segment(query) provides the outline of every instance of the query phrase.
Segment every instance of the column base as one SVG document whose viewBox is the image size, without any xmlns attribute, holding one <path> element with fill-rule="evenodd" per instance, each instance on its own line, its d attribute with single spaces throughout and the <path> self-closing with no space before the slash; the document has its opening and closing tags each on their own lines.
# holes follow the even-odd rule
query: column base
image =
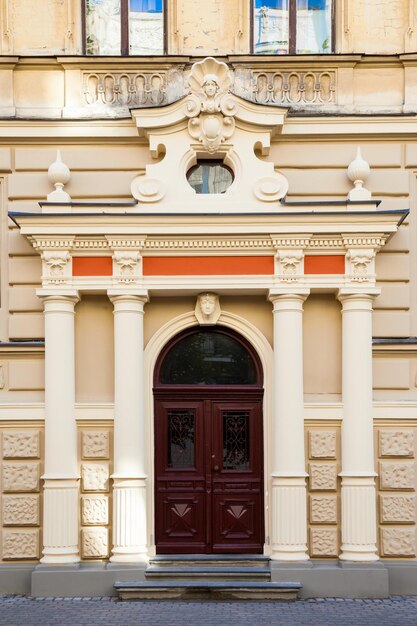
<svg viewBox="0 0 417 626">
<path fill-rule="evenodd" d="M 146 508 L 146 478 L 129 478 L 113 477 L 113 546 L 110 561 L 116 563 L 138 563 L 146 561 L 148 557 L 146 525 L 147 521 Z"/>
<path fill-rule="evenodd" d="M 273 477 L 272 482 L 272 549 L 270 559 L 276 561 L 305 561 L 309 559 L 307 544 L 307 521 L 306 498 L 306 482 L 304 477 Z"/>
<path fill-rule="evenodd" d="M 43 564 L 72 564 L 80 561 L 79 548 L 79 480 L 75 479 L 45 479 L 44 486 L 44 500 L 43 557 L 39 560 Z"/>
<path fill-rule="evenodd" d="M 343 561 L 371 562 L 379 560 L 376 542 L 376 502 L 375 481 L 374 477 L 366 476 L 342 476 L 341 500 L 342 504 L 342 544 L 339 559 Z"/>
</svg>

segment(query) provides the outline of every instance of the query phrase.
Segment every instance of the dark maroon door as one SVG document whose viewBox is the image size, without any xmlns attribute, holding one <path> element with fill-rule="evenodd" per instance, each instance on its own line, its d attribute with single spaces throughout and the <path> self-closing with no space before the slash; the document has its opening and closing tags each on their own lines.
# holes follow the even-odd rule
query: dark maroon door
<svg viewBox="0 0 417 626">
<path fill-rule="evenodd" d="M 158 553 L 261 553 L 263 549 L 263 480 L 261 399 L 248 397 L 246 401 L 242 392 L 239 399 L 227 399 L 228 393 L 223 391 L 216 398 L 215 390 L 211 389 L 210 397 L 191 400 L 169 398 L 156 400 L 155 456 L 156 460 L 156 547 Z"/>
</svg>

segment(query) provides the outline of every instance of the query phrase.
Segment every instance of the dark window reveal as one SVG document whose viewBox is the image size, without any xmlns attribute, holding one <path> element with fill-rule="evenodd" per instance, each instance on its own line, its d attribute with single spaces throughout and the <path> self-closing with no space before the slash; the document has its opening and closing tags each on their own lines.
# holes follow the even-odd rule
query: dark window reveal
<svg viewBox="0 0 417 626">
<path fill-rule="evenodd" d="M 160 380 L 162 384 L 204 385 L 255 384 L 257 380 L 256 368 L 251 356 L 240 342 L 230 336 L 211 331 L 190 334 L 175 344 L 167 354 L 161 367 Z"/>
</svg>

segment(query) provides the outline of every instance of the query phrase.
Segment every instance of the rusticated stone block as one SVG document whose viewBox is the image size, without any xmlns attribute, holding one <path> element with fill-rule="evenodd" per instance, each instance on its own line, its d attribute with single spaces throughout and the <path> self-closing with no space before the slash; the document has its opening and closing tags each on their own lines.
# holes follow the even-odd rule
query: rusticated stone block
<svg viewBox="0 0 417 626">
<path fill-rule="evenodd" d="M 410 490 L 415 488 L 415 470 L 413 461 L 391 462 L 387 461 L 385 462 L 380 462 L 380 488 L 383 490 L 402 489 L 406 489 Z"/>
<path fill-rule="evenodd" d="M 413 430 L 408 429 L 406 430 L 381 430 L 379 434 L 380 452 L 380 456 L 385 457 L 395 456 L 408 457 L 414 457 L 415 439 Z"/>
<path fill-rule="evenodd" d="M 15 492 L 38 491 L 39 487 L 39 463 L 35 462 L 22 463 L 16 462 L 3 462 L 3 490 L 7 492 Z"/>
<path fill-rule="evenodd" d="M 108 491 L 109 487 L 109 470 L 107 464 L 102 464 L 84 463 L 82 466 L 82 485 L 84 491 Z"/>
<path fill-rule="evenodd" d="M 382 529 L 381 537 L 382 551 L 382 556 L 412 557 L 416 555 L 416 532 L 414 527 L 400 528 L 387 527 Z"/>
<path fill-rule="evenodd" d="M 310 477 L 309 482 L 310 486 L 310 490 L 316 491 L 321 490 L 335 491 L 337 487 L 337 468 L 336 463 L 310 463 Z"/>
<path fill-rule="evenodd" d="M 8 526 L 39 525 L 39 495 L 4 495 L 3 498 L 2 515 L 3 525 Z"/>
<path fill-rule="evenodd" d="M 102 525 L 108 523 L 108 496 L 84 495 L 82 498 L 82 523 L 88 525 L 93 525 L 98 524 Z"/>
<path fill-rule="evenodd" d="M 37 529 L 19 530 L 5 530 L 3 531 L 2 550 L 2 556 L 4 560 L 12 560 L 35 559 L 39 559 L 39 532 Z"/>
<path fill-rule="evenodd" d="M 311 430 L 309 433 L 309 444 L 310 458 L 336 458 L 336 431 L 324 430 Z"/>
<path fill-rule="evenodd" d="M 337 523 L 337 500 L 336 496 L 330 495 L 315 495 L 310 497 L 310 519 L 311 523 L 326 524 L 332 524 Z"/>
<path fill-rule="evenodd" d="M 106 558 L 108 555 L 108 532 L 107 528 L 82 528 L 82 552 L 83 558 Z"/>
<path fill-rule="evenodd" d="M 84 431 L 82 434 L 82 458 L 97 458 L 108 459 L 110 450 L 109 443 L 110 435 L 108 431 Z"/>
<path fill-rule="evenodd" d="M 5 431 L 3 434 L 3 458 L 39 458 L 40 453 L 39 446 L 39 431 L 31 431 Z"/>
<path fill-rule="evenodd" d="M 415 523 L 416 519 L 415 500 L 415 494 L 409 494 L 389 495 L 385 494 L 381 496 L 381 523 Z"/>
<path fill-rule="evenodd" d="M 336 557 L 338 554 L 338 541 L 337 528 L 310 528 L 311 554 L 312 557 L 320 557 L 324 556 L 329 557 Z"/>
</svg>

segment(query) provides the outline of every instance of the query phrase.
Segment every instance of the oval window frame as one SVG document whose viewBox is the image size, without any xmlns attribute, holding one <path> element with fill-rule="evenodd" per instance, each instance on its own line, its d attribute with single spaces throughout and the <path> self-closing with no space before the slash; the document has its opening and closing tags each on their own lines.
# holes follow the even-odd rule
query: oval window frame
<svg viewBox="0 0 417 626">
<path fill-rule="evenodd" d="M 212 195 L 224 195 L 230 188 L 233 184 L 235 180 L 235 175 L 233 170 L 230 166 L 225 164 L 224 160 L 218 159 L 198 159 L 196 163 L 189 168 L 186 173 L 186 179 L 188 184 L 194 191 L 198 195 L 203 195 L 207 196 Z M 223 168 L 229 172 L 231 176 L 231 181 L 225 190 L 219 193 L 204 192 L 200 192 L 196 191 L 195 187 L 190 183 L 189 177 L 200 167 L 206 165 L 213 165 L 213 163 Z"/>
</svg>

